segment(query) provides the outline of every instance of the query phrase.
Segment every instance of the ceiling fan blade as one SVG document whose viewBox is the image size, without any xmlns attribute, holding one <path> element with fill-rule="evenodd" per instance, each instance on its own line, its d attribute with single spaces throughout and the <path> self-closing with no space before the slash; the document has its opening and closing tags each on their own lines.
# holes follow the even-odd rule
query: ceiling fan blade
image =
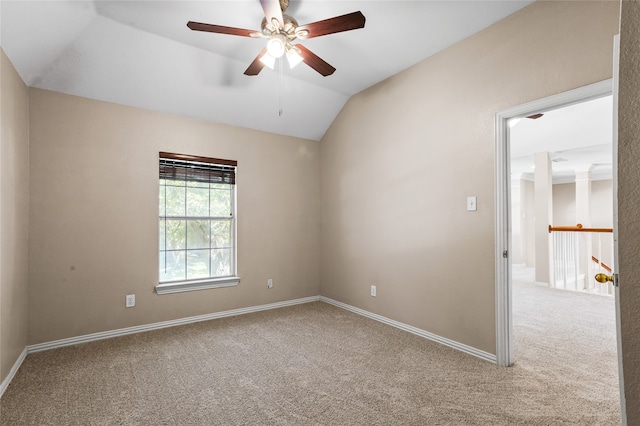
<svg viewBox="0 0 640 426">
<path fill-rule="evenodd" d="M 537 119 L 543 116 L 545 114 L 539 113 L 537 114 L 531 115 L 526 117 L 526 118 L 531 119 Z"/>
<path fill-rule="evenodd" d="M 301 39 L 306 39 L 331 34 L 346 31 L 362 28 L 365 26 L 365 16 L 359 11 L 351 13 L 300 26 L 297 28 L 296 33 Z M 304 35 L 305 30 L 308 34 Z"/>
<path fill-rule="evenodd" d="M 249 37 L 253 37 L 252 34 L 256 33 L 256 31 L 232 27 L 228 27 L 224 26 L 189 21 L 187 25 L 191 30 L 224 34 Z"/>
<path fill-rule="evenodd" d="M 303 46 L 298 44 L 294 47 L 298 48 L 302 57 L 304 62 L 319 73 L 325 77 L 331 75 L 336 69 L 325 61 Z"/>
<path fill-rule="evenodd" d="M 266 18 L 268 23 L 271 23 L 274 18 L 276 19 L 279 25 L 278 28 L 283 28 L 284 22 L 282 11 L 279 0 L 260 0 Z"/>
<path fill-rule="evenodd" d="M 267 52 L 267 48 L 266 47 L 262 49 L 262 50 L 256 57 L 253 61 L 245 71 L 244 74 L 249 76 L 253 76 L 258 75 L 265 65 L 264 63 L 260 61 L 260 58 Z"/>
</svg>

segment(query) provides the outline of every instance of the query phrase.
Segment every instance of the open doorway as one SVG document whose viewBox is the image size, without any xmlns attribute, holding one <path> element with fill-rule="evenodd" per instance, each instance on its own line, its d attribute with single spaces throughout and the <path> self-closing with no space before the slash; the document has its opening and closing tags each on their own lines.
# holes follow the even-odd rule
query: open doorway
<svg viewBox="0 0 640 426">
<path fill-rule="evenodd" d="M 601 283 L 595 280 L 595 274 L 612 273 L 613 257 L 613 170 L 612 163 L 613 111 L 612 96 L 609 95 L 522 118 L 509 119 L 509 130 L 511 189 L 511 265 L 523 274 L 530 270 L 531 281 L 546 287 L 614 297 L 612 283 Z"/>
<path fill-rule="evenodd" d="M 614 256 L 613 237 L 612 96 L 610 95 L 510 121 L 509 130 L 511 182 L 511 267 L 513 302 L 513 328 L 515 364 L 530 370 L 534 370 L 563 383 L 563 396 L 574 405 L 584 405 L 584 412 L 592 417 L 599 415 L 601 424 L 620 423 L 615 307 L 612 283 L 595 281 L 596 274 L 611 274 Z M 599 395 L 593 399 L 586 395 Z"/>
<path fill-rule="evenodd" d="M 613 82 L 609 80 L 502 111 L 496 115 L 496 224 L 496 288 L 497 358 L 500 365 L 508 366 L 515 363 L 551 376 L 552 381 L 561 381 L 571 376 L 573 381 L 582 381 L 573 390 L 566 388 L 578 402 L 587 409 L 605 401 L 599 408 L 611 418 L 620 418 L 620 404 L 617 372 L 618 356 L 616 313 L 617 289 L 613 288 L 612 296 L 596 296 L 584 293 L 602 291 L 593 286 L 588 272 L 573 273 L 573 280 L 558 283 L 554 274 L 553 240 L 547 228 L 554 223 L 553 198 L 553 183 L 554 163 L 561 163 L 556 166 L 558 184 L 570 174 L 581 177 L 598 175 L 597 182 L 608 173 L 606 163 L 613 164 L 609 153 L 609 161 L 596 160 L 569 173 L 569 165 L 578 161 L 588 162 L 587 157 L 608 141 L 570 146 L 552 146 L 549 135 L 534 143 L 534 158 L 527 164 L 518 151 L 523 146 L 512 146 L 510 122 L 513 118 L 520 118 L 523 124 L 541 120 L 527 117 L 543 114 L 542 118 L 553 118 L 563 108 L 572 106 L 578 111 L 590 101 L 605 101 L 612 93 Z M 546 180 L 535 189 L 533 197 L 545 198 L 547 204 L 539 203 L 531 210 L 522 204 L 522 194 L 518 192 L 515 209 L 510 205 L 513 200 L 511 174 L 513 166 L 518 189 L 528 186 L 525 173 L 535 172 L 531 167 L 545 169 Z M 563 220 L 584 220 L 579 205 L 584 206 L 585 191 L 574 180 L 563 192 L 574 192 L 573 200 L 558 202 L 565 207 L 555 214 Z M 538 235 L 528 236 L 536 242 L 527 249 L 521 241 L 527 225 L 522 222 L 522 213 L 537 222 Z M 606 333 L 605 351 L 593 344 L 602 340 L 598 333 Z M 615 152 L 615 135 L 606 137 Z M 584 251 L 593 253 L 592 240 L 585 247 Z M 590 187 L 603 185 L 590 179 Z M 548 249 L 546 256 L 538 253 L 540 248 Z M 573 210 L 573 215 L 566 217 L 566 210 Z M 552 398 L 565 398 L 560 394 L 548 396 Z M 545 184 L 549 188 L 543 193 L 539 193 Z M 526 348 L 519 356 L 516 350 Z M 599 394 L 595 399 L 585 395 Z M 598 267 L 602 267 L 603 259 L 599 259 Z M 608 320 L 598 319 L 597 314 Z M 613 200 L 607 203 L 613 208 Z M 612 185 L 615 193 L 615 179 Z"/>
</svg>

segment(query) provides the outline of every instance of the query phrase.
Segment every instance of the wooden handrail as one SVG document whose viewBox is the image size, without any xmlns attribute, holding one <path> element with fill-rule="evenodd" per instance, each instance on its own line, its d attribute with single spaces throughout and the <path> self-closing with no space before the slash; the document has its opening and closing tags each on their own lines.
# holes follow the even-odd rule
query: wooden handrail
<svg viewBox="0 0 640 426">
<path fill-rule="evenodd" d="M 606 233 L 612 233 L 614 229 L 610 228 L 584 228 L 580 223 L 575 226 L 555 226 L 549 225 L 549 233 L 556 231 L 567 232 L 585 232 Z"/>
<path fill-rule="evenodd" d="M 612 271 L 611 267 L 610 267 L 604 263 L 600 262 L 595 256 L 592 256 L 592 260 L 596 263 L 598 263 L 602 268 L 606 270 L 610 273 L 612 272 Z"/>
</svg>

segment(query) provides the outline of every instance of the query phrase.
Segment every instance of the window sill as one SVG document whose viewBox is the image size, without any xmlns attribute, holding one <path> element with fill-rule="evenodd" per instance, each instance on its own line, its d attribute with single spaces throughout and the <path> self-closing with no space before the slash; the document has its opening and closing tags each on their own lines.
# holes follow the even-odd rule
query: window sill
<svg viewBox="0 0 640 426">
<path fill-rule="evenodd" d="M 191 291 L 234 286 L 238 285 L 240 281 L 240 277 L 234 277 L 215 278 L 193 281 L 183 281 L 158 284 L 155 288 L 156 293 L 159 295 Z"/>
</svg>

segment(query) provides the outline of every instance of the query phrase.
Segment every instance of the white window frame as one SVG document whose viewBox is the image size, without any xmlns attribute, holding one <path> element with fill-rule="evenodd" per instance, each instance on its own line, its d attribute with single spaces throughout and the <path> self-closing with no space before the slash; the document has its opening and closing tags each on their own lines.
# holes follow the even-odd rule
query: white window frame
<svg viewBox="0 0 640 426">
<path fill-rule="evenodd" d="M 228 276 L 203 278 L 197 279 L 160 282 L 160 277 L 158 274 L 158 280 L 159 284 L 155 286 L 156 293 L 160 295 L 189 291 L 235 286 L 240 283 L 240 278 L 237 274 L 237 188 L 235 184 L 231 184 L 231 231 L 232 244 L 231 265 L 231 275 Z M 178 154 L 164 153 L 160 153 L 160 158 L 171 158 L 197 163 L 202 162 L 203 157 L 198 157 Z M 216 219 L 212 216 L 208 216 L 207 220 Z M 158 245 L 157 253 L 160 253 L 160 246 Z M 157 269 L 160 274 L 160 264 Z M 186 220 L 187 216 L 183 218 Z"/>
</svg>

